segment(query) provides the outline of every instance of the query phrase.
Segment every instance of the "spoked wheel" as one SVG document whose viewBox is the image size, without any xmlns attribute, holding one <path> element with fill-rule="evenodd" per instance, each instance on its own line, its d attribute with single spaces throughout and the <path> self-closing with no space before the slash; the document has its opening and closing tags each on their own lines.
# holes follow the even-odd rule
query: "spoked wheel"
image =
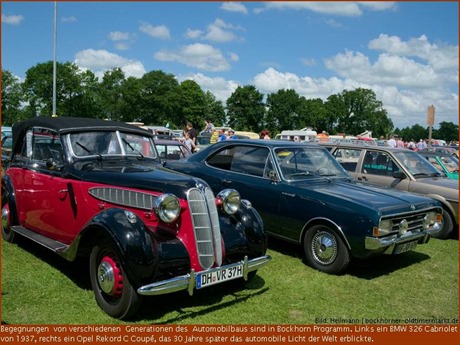
<svg viewBox="0 0 460 345">
<path fill-rule="evenodd" d="M 132 287 L 125 274 L 113 244 L 108 241 L 94 247 L 90 256 L 90 274 L 91 282 L 97 303 L 107 314 L 115 318 L 124 319 L 128 318 L 134 314 L 138 309 L 141 301 L 141 296 L 137 294 L 134 288 Z"/>
<path fill-rule="evenodd" d="M 347 268 L 350 262 L 350 258 L 348 250 L 343 241 L 330 227 L 322 225 L 317 225 L 308 230 L 305 235 L 303 247 L 307 263 L 314 268 L 323 272 L 333 274 L 339 274 Z"/>
<path fill-rule="evenodd" d="M 10 212 L 11 212 L 8 201 L 8 195 L 6 190 L 2 188 L 2 237 L 5 241 L 10 242 L 14 242 L 15 237 L 15 233 L 11 229 L 11 216 Z"/>
</svg>

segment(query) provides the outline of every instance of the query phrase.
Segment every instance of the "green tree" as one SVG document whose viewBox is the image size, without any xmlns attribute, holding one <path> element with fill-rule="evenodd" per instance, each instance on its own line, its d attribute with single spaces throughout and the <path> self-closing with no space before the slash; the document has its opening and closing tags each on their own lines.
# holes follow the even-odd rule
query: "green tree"
<svg viewBox="0 0 460 345">
<path fill-rule="evenodd" d="M 379 136 L 389 132 L 393 129 L 393 123 L 388 117 L 381 101 L 377 100 L 375 93 L 368 89 L 359 88 L 352 91 L 344 90 L 340 95 L 329 96 L 327 108 L 330 116 L 335 116 L 337 120 L 336 127 L 340 132 L 357 135 L 367 130 L 371 130 L 374 136 Z"/>
<path fill-rule="evenodd" d="M 303 96 L 301 99 L 301 107 L 299 113 L 301 118 L 300 127 L 302 128 L 309 127 L 314 129 L 319 132 L 323 131 L 330 132 L 333 130 L 333 120 L 331 123 L 331 118 L 322 99 L 317 98 L 315 99 L 305 99 Z"/>
<path fill-rule="evenodd" d="M 67 116 L 100 117 L 100 107 L 97 103 L 97 90 L 98 86 L 96 77 L 90 70 L 84 71 L 79 70 L 78 66 L 69 62 L 56 64 L 56 115 Z M 32 116 L 48 116 L 52 115 L 53 88 L 53 61 L 38 64 L 26 71 L 26 78 L 22 85 L 25 95 L 27 112 Z"/>
<path fill-rule="evenodd" d="M 227 100 L 227 114 L 229 121 L 229 126 L 237 130 L 258 132 L 264 127 L 265 107 L 263 100 L 263 94 L 258 91 L 255 87 L 256 86 L 249 85 L 245 86 L 238 86 L 237 88 Z"/>
<path fill-rule="evenodd" d="M 140 81 L 141 81 L 140 97 L 141 101 L 139 119 L 147 125 L 164 125 L 168 122 L 178 123 L 180 120 L 177 113 L 178 109 L 177 103 L 178 89 L 179 85 L 173 74 L 167 74 L 159 70 L 149 72 L 143 75 Z"/>
<path fill-rule="evenodd" d="M 181 129 L 187 122 L 191 122 L 197 131 L 199 132 L 203 126 L 207 113 L 207 107 L 206 98 L 204 93 L 196 82 L 192 80 L 185 80 L 180 85 L 177 100 L 178 107 L 177 113 L 180 117 L 175 120 L 176 124 L 182 122 Z"/>
<path fill-rule="evenodd" d="M 433 138 L 445 140 L 447 142 L 454 141 L 458 141 L 459 139 L 459 126 L 451 122 L 442 121 L 440 124 L 440 128 L 433 133 Z"/>
<path fill-rule="evenodd" d="M 15 122 L 20 120 L 24 117 L 25 113 L 21 109 L 21 103 L 23 100 L 21 88 L 21 84 L 18 79 L 11 72 L 7 70 L 2 70 L 2 75 L 1 114 L 2 125 L 11 125 Z"/>
<path fill-rule="evenodd" d="M 103 118 L 114 120 L 123 120 L 122 108 L 124 100 L 123 93 L 123 88 L 125 80 L 125 76 L 121 68 L 115 68 L 105 72 L 103 76 L 102 80 L 99 86 L 99 96 L 101 100 L 102 111 Z"/>
<path fill-rule="evenodd" d="M 299 113 L 301 106 L 301 99 L 294 89 L 287 90 L 283 89 L 275 93 L 272 93 L 267 96 L 266 103 L 267 112 L 266 113 L 265 126 L 273 133 L 284 130 L 293 129 L 299 129 L 300 127 L 301 119 Z"/>
<path fill-rule="evenodd" d="M 226 115 L 224 107 L 221 101 L 217 101 L 215 96 L 212 92 L 208 91 L 205 93 L 206 111 L 206 116 L 214 125 L 218 126 L 222 126 L 226 125 L 227 120 L 226 119 Z"/>
<path fill-rule="evenodd" d="M 141 96 L 142 92 L 142 82 L 140 79 L 133 77 L 128 77 L 123 83 L 120 88 L 121 95 L 122 99 L 120 103 L 120 108 L 119 112 L 120 120 L 126 122 L 144 122 L 142 115 L 146 111 L 143 111 L 143 105 Z"/>
</svg>

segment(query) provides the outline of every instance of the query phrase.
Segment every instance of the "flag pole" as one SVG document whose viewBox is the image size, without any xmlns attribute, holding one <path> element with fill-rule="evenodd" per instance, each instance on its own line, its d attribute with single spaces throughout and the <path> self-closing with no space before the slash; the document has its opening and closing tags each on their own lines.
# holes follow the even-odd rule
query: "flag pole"
<svg viewBox="0 0 460 345">
<path fill-rule="evenodd" d="M 52 110 L 52 116 L 55 117 L 57 116 L 56 111 L 56 61 L 57 41 L 57 3 L 55 0 L 54 5 L 54 38 L 54 45 L 53 66 L 53 89 Z"/>
</svg>

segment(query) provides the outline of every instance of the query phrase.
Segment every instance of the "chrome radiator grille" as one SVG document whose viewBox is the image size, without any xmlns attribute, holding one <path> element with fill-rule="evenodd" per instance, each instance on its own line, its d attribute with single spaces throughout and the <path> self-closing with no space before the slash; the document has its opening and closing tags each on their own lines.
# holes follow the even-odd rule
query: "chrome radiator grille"
<svg viewBox="0 0 460 345">
<path fill-rule="evenodd" d="M 188 201 L 192 219 L 196 241 L 198 257 L 201 265 L 203 269 L 211 268 L 214 264 L 221 265 L 222 261 L 221 236 L 217 208 L 215 204 L 214 193 L 209 189 L 201 190 L 197 188 L 194 188 L 188 191 Z"/>
<path fill-rule="evenodd" d="M 100 200 L 111 203 L 125 206 L 147 210 L 152 210 L 156 197 L 150 194 L 117 188 L 103 187 L 90 188 L 89 192 L 92 196 Z"/>
<path fill-rule="evenodd" d="M 392 222 L 392 231 L 395 232 L 399 231 L 400 226 L 402 221 L 406 221 L 408 226 L 408 231 L 419 230 L 423 230 L 423 224 L 425 215 L 427 214 L 427 210 L 424 210 L 420 212 L 415 212 L 402 214 L 394 216 L 389 218 Z M 428 210 L 429 212 L 433 210 Z"/>
</svg>

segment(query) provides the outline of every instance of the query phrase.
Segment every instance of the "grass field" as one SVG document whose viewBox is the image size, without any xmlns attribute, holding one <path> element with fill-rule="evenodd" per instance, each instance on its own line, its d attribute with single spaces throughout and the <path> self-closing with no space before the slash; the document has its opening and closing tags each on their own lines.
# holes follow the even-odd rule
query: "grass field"
<svg viewBox="0 0 460 345">
<path fill-rule="evenodd" d="M 355 261 L 343 276 L 333 276 L 315 271 L 303 263 L 299 246 L 270 242 L 269 250 L 272 260 L 267 266 L 259 270 L 257 276 L 243 290 L 240 284 L 219 285 L 198 291 L 191 297 L 185 292 L 146 298 L 136 319 L 129 322 L 135 324 L 308 324 L 318 323 L 319 318 L 360 319 L 364 321 L 379 318 L 392 319 L 427 318 L 458 319 L 458 239 L 445 240 L 431 239 L 428 244 L 418 246 L 415 251 L 398 256 L 384 256 L 366 261 Z M 91 289 L 86 261 L 70 263 L 30 241 L 23 239 L 17 244 L 2 242 L 1 266 L 2 270 L 2 297 L 1 301 L 2 323 L 9 324 L 125 324 L 126 322 L 110 318 L 97 306 Z"/>
</svg>

